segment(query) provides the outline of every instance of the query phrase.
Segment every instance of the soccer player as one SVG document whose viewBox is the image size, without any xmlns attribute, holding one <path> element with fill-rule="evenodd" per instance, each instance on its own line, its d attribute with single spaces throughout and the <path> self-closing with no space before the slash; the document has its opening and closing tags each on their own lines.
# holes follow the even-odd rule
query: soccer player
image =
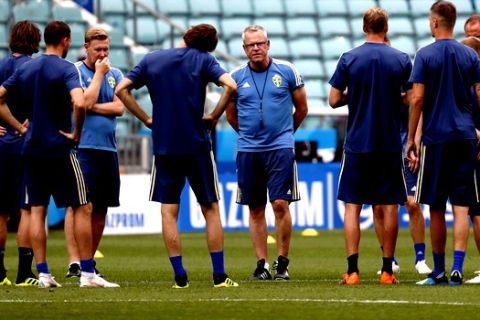
<svg viewBox="0 0 480 320">
<path fill-rule="evenodd" d="M 206 221 L 206 229 L 207 243 L 213 267 L 214 287 L 235 287 L 239 285 L 227 276 L 224 266 L 223 235 L 218 206 L 219 196 L 217 182 L 217 176 L 208 129 L 222 114 L 230 97 L 236 90 L 236 84 L 227 72 L 222 69 L 214 57 L 210 54 L 216 47 L 218 41 L 216 28 L 207 24 L 201 24 L 192 27 L 185 32 L 180 48 L 158 51 L 147 54 L 133 70 L 129 72 L 116 89 L 116 94 L 130 111 L 148 127 L 152 129 L 154 160 L 150 200 L 161 202 L 162 226 L 162 234 L 175 275 L 175 283 L 172 288 L 187 288 L 189 285 L 187 273 L 182 262 L 182 250 L 177 223 L 180 203 L 180 195 L 187 179 L 199 202 Z M 211 81 L 224 87 L 224 91 L 215 109 L 203 119 L 206 90 L 206 86 Z M 147 85 L 153 105 L 153 116 L 149 117 L 140 107 L 131 93 L 132 88 L 138 88 Z"/>
<path fill-rule="evenodd" d="M 480 62 L 474 50 L 454 40 L 453 31 L 456 19 L 456 7 L 449 1 L 437 1 L 431 6 L 429 20 L 431 32 L 436 41 L 417 52 L 410 81 L 413 85 L 408 137 L 406 152 L 412 168 L 418 166 L 418 153 L 421 155 L 417 188 L 414 201 L 430 205 L 430 228 L 434 266 L 433 272 L 424 280 L 417 282 L 418 285 L 435 285 L 440 284 L 461 285 L 463 281 L 463 266 L 469 231 L 468 211 L 478 198 L 475 186 L 476 133 L 472 113 L 470 88 L 475 85 L 478 99 L 480 96 Z M 447 199 L 452 203 L 454 217 L 453 238 L 454 245 L 453 262 L 449 281 L 445 269 L 445 255 L 446 237 L 445 210 Z M 419 151 L 414 139 L 421 114 L 423 118 L 422 133 L 422 143 Z"/>
<path fill-rule="evenodd" d="M 249 206 L 249 228 L 257 260 L 257 266 L 249 280 L 268 280 L 272 279 L 268 264 L 267 241 L 268 234 L 265 213 L 267 201 L 267 191 L 275 217 L 275 227 L 278 257 L 273 266 L 276 271 L 275 280 L 289 280 L 288 266 L 290 262 L 288 258 L 292 228 L 289 203 L 301 199 L 297 187 L 298 181 L 294 149 L 294 132 L 300 125 L 307 114 L 308 109 L 304 83 L 298 71 L 291 63 L 271 58 L 268 54 L 270 43 L 266 30 L 261 26 L 253 25 L 245 28 L 242 35 L 244 51 L 249 61 L 232 71 L 232 75 L 238 86 L 237 96 L 227 105 L 227 120 L 238 133 L 237 176 L 238 180 L 237 203 Z M 292 108 L 296 109 L 292 116 Z"/>
<path fill-rule="evenodd" d="M 477 203 L 470 207 L 469 212 L 470 218 L 473 224 L 474 236 L 477 249 L 480 253 L 480 205 L 477 201 Z M 480 112 L 477 101 L 476 95 L 473 86 L 472 88 L 472 101 L 474 120 L 476 129 L 477 141 L 480 137 Z M 480 56 L 480 39 L 474 36 L 468 36 L 460 41 L 461 43 L 470 47 Z M 466 284 L 480 284 L 480 271 L 475 271 L 476 276 L 469 280 L 465 281 Z M 477 182 L 480 178 L 480 162 L 477 157 L 476 168 Z"/>
<path fill-rule="evenodd" d="M 39 279 L 39 288 L 60 287 L 51 274 L 46 259 L 46 242 L 47 238 L 45 224 L 48 203 L 52 195 L 58 207 L 72 206 L 74 210 L 74 230 L 79 249 L 82 272 L 80 283 L 80 287 L 104 287 L 103 279 L 96 276 L 93 269 L 91 219 L 91 207 L 82 173 L 74 147 L 79 141 L 85 117 L 85 100 L 78 70 L 73 64 L 65 60 L 71 43 L 70 27 L 62 21 L 52 21 L 45 27 L 44 36 L 46 50 L 43 55 L 20 66 L 15 73 L 0 86 L 0 116 L 20 134 L 25 136 L 22 152 L 25 162 L 26 191 L 31 207 L 30 233 Z M 33 113 L 28 130 L 12 116 L 5 102 L 9 92 L 17 92 L 21 103 Z"/>
<path fill-rule="evenodd" d="M 24 140 L 15 130 L 4 123 L 0 122 L 7 129 L 0 136 L 0 193 L 2 197 L 0 204 L 0 285 L 11 285 L 11 281 L 7 278 L 4 263 L 4 255 L 7 236 L 7 222 L 9 215 L 17 215 L 20 211 L 20 221 L 18 226 L 17 239 L 18 252 L 19 256 L 16 286 L 38 286 L 38 281 L 31 270 L 33 258 L 33 252 L 29 232 L 30 214 L 28 205 L 23 203 L 21 195 L 23 174 L 23 169 L 21 157 L 21 150 Z M 40 31 L 36 25 L 28 21 L 22 21 L 17 23 L 11 28 L 9 46 L 12 53 L 0 61 L 0 84 L 7 80 L 20 65 L 30 60 L 32 54 L 38 52 L 41 35 Z M 23 122 L 30 118 L 30 112 L 20 104 L 19 97 L 13 92 L 6 101 L 16 118 Z"/>
<path fill-rule="evenodd" d="M 384 42 L 388 29 L 388 13 L 380 8 L 371 8 L 363 15 L 363 30 L 366 34 L 366 43 L 343 54 L 339 60 L 336 70 L 330 80 L 331 88 L 329 102 L 333 109 L 348 104 L 349 110 L 347 132 L 344 147 L 344 153 L 339 181 L 338 199 L 345 202 L 344 232 L 345 234 L 348 269 L 340 284 L 347 285 L 355 285 L 359 283 L 358 257 L 360 236 L 359 217 L 363 204 L 372 204 L 374 210 L 380 210 L 383 216 L 383 255 L 383 264 L 380 280 L 380 284 L 395 284 L 399 282 L 393 274 L 392 266 L 398 230 L 398 206 L 407 200 L 404 179 L 402 149 L 400 137 L 400 113 L 402 108 L 401 93 L 405 89 L 411 69 L 411 63 L 408 55 L 389 46 Z"/>
<path fill-rule="evenodd" d="M 87 86 L 85 93 L 86 99 L 95 102 L 87 105 L 87 113 L 78 149 L 78 156 L 92 203 L 92 237 L 93 241 L 92 256 L 97 250 L 104 230 L 106 215 L 109 207 L 119 206 L 120 181 L 118 160 L 115 135 L 116 117 L 122 115 L 124 111 L 123 103 L 114 94 L 117 84 L 122 80 L 123 76 L 120 70 L 111 67 L 108 59 L 110 42 L 108 33 L 104 29 L 97 27 L 92 27 L 85 34 L 85 45 L 86 59 L 75 64 L 80 72 L 83 82 Z M 68 207 L 65 219 L 65 234 L 70 261 L 67 277 L 80 276 L 79 254 L 74 235 L 73 210 Z M 111 282 L 109 286 L 115 286 Z"/>
</svg>

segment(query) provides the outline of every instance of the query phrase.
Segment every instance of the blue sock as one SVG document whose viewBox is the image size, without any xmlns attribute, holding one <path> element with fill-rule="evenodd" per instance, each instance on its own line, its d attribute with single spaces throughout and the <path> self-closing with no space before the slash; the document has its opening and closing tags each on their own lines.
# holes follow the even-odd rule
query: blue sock
<svg viewBox="0 0 480 320">
<path fill-rule="evenodd" d="M 93 259 L 88 259 L 86 260 L 80 260 L 80 263 L 81 271 L 91 273 L 95 273 L 94 266 L 94 264 Z"/>
<path fill-rule="evenodd" d="M 463 274 L 463 264 L 465 256 L 465 251 L 459 251 L 455 250 L 454 253 L 453 257 L 453 261 L 452 272 L 455 270 L 461 271 L 459 272 Z"/>
<path fill-rule="evenodd" d="M 186 275 L 186 271 L 183 266 L 182 257 L 183 256 L 171 256 L 173 257 L 169 257 L 171 264 L 174 270 L 175 275 L 179 276 Z"/>
<path fill-rule="evenodd" d="M 416 256 L 416 260 L 415 263 L 419 262 L 420 261 L 425 260 L 425 247 L 426 249 L 425 243 L 415 243 L 414 246 Z"/>
<path fill-rule="evenodd" d="M 36 264 L 37 272 L 40 273 L 50 273 L 49 271 L 47 262 L 41 262 L 43 263 L 38 263 Z"/>
<path fill-rule="evenodd" d="M 443 272 L 445 272 L 445 254 L 440 254 L 433 252 L 431 253 L 433 254 L 434 266 L 433 274 L 435 277 L 437 276 Z"/>
<path fill-rule="evenodd" d="M 216 274 L 225 274 L 224 263 L 224 255 L 223 251 L 219 251 L 221 252 L 210 252 L 213 268 L 213 273 Z"/>
</svg>

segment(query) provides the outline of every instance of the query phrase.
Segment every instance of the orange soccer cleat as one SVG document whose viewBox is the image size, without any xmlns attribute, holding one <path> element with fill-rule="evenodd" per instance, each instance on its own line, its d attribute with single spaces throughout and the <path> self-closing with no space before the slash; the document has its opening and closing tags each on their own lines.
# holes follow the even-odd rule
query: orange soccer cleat
<svg viewBox="0 0 480 320">
<path fill-rule="evenodd" d="M 338 283 L 341 285 L 358 285 L 359 283 L 359 276 L 357 272 L 354 272 L 350 274 L 346 273 L 343 275 L 343 279 Z"/>
<path fill-rule="evenodd" d="M 385 272 L 382 272 L 380 279 L 380 284 L 385 285 L 395 284 L 399 284 L 400 283 L 393 274 L 390 274 L 384 271 Z"/>
</svg>

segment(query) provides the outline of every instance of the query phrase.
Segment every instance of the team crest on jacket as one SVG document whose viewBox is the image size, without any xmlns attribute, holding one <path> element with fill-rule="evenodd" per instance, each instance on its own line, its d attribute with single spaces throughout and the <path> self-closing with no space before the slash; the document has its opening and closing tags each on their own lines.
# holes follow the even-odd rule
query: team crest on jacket
<svg viewBox="0 0 480 320">
<path fill-rule="evenodd" d="M 282 79 L 280 75 L 276 74 L 272 77 L 272 81 L 276 87 L 280 87 L 282 82 Z"/>
<path fill-rule="evenodd" d="M 108 82 L 111 88 L 114 88 L 116 83 L 114 78 L 113 76 L 109 76 L 108 78 Z"/>
</svg>

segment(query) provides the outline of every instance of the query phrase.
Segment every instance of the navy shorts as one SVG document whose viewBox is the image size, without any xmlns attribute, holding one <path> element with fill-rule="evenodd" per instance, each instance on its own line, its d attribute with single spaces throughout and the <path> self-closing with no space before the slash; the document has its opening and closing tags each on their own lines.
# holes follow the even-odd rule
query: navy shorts
<svg viewBox="0 0 480 320">
<path fill-rule="evenodd" d="M 476 216 L 480 216 L 480 202 L 478 198 L 477 201 L 477 202 L 472 205 L 469 210 L 469 214 L 471 217 Z M 480 186 L 480 162 L 478 159 L 476 162 L 475 172 L 476 178 L 476 183 L 477 187 Z"/>
<path fill-rule="evenodd" d="M 407 190 L 407 195 L 410 196 L 414 196 L 416 189 L 417 180 L 418 176 L 418 171 L 414 173 L 415 172 L 412 172 L 408 166 L 409 163 L 408 159 L 404 158 L 404 163 L 405 179 Z"/>
<path fill-rule="evenodd" d="M 87 187 L 90 199 L 93 205 L 100 208 L 115 207 L 119 206 L 120 184 L 120 179 L 118 157 L 116 152 L 102 150 L 88 149 L 78 149 L 78 157 Z"/>
<path fill-rule="evenodd" d="M 206 151 L 203 153 L 184 155 L 158 155 L 154 157 L 154 165 L 152 169 L 151 179 L 150 200 L 167 204 L 179 204 L 181 193 L 185 184 L 185 179 L 187 179 L 200 204 L 208 204 L 216 202 L 220 199 L 218 185 L 218 179 L 215 162 L 211 151 Z"/>
<path fill-rule="evenodd" d="M 347 203 L 379 205 L 384 204 L 404 204 L 407 199 L 407 195 L 404 172 L 402 152 L 372 152 L 370 153 L 344 153 L 340 172 L 338 194 L 337 198 Z"/>
<path fill-rule="evenodd" d="M 21 207 L 26 208 L 21 201 L 25 197 L 22 197 L 23 192 L 23 162 L 21 156 L 17 154 L 0 154 L 0 196 L 1 194 L 0 203 L 0 214 L 6 213 L 11 214 L 17 213 Z"/>
<path fill-rule="evenodd" d="M 89 198 L 81 167 L 75 150 L 71 150 L 69 155 L 57 158 L 53 158 L 34 156 L 27 156 L 24 158 L 25 162 L 25 177 L 28 201 L 31 206 L 47 206 L 52 195 L 57 207 L 77 207 L 89 203 Z"/>
<path fill-rule="evenodd" d="M 427 145 L 422 144 L 421 149 L 420 166 L 418 178 L 417 190 L 415 194 L 415 201 L 421 203 L 430 205 L 432 209 L 444 209 L 449 198 L 452 205 L 465 206 L 469 206 L 473 205 L 478 197 L 478 193 L 476 189 L 475 182 L 476 144 L 476 140 L 461 140 L 446 143 Z"/>
<path fill-rule="evenodd" d="M 290 202 L 301 200 L 298 189 L 298 176 L 294 153 L 293 149 L 288 148 L 262 152 L 238 152 L 237 157 L 237 176 L 238 182 L 237 203 L 251 206 L 252 207 L 264 206 L 267 202 L 267 189 L 270 202 L 279 199 L 286 200 Z"/>
</svg>

